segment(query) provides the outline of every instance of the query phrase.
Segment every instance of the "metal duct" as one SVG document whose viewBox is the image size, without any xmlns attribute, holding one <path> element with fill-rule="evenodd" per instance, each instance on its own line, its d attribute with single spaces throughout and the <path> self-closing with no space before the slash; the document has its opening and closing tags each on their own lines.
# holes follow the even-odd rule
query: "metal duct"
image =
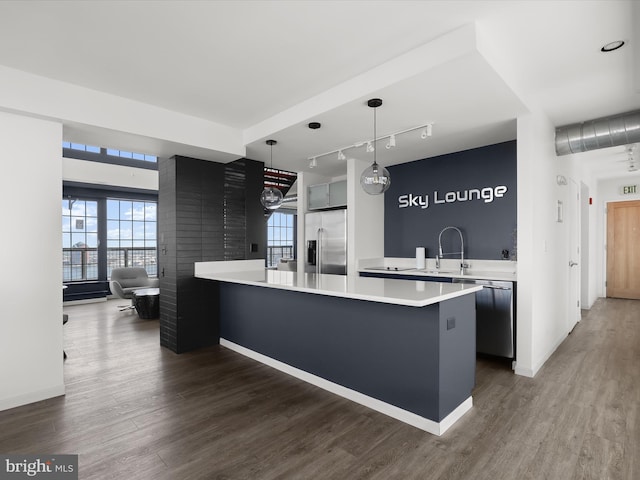
<svg viewBox="0 0 640 480">
<path fill-rule="evenodd" d="M 556 128 L 555 148 L 558 156 L 604 148 L 640 142 L 640 110 L 607 117 Z"/>
</svg>

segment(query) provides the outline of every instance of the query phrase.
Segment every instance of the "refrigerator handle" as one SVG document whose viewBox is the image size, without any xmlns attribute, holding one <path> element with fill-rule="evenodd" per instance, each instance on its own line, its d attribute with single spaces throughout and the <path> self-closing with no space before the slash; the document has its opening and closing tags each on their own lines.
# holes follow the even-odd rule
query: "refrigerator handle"
<svg viewBox="0 0 640 480">
<path fill-rule="evenodd" d="M 317 240 L 317 246 L 316 269 L 316 274 L 321 274 L 322 272 L 323 249 L 322 242 L 322 235 L 325 229 L 321 228 L 318 228 L 316 242 Z"/>
</svg>

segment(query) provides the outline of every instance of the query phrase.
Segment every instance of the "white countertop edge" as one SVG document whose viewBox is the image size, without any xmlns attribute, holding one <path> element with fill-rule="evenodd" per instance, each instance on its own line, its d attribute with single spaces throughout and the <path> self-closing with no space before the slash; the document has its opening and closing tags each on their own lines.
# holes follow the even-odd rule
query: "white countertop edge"
<svg viewBox="0 0 640 480">
<path fill-rule="evenodd" d="M 440 271 L 435 267 L 435 259 L 427 257 L 425 268 L 421 269 L 416 268 L 416 260 L 412 258 L 389 257 L 360 259 L 357 264 L 357 271 L 370 273 L 375 272 L 393 275 L 403 275 L 434 277 L 459 278 L 517 282 L 517 262 L 509 260 L 494 260 L 464 259 L 469 266 L 464 275 L 459 274 L 459 259 L 442 259 Z M 379 267 L 390 267 L 390 270 L 383 270 Z M 393 268 L 400 268 L 394 271 Z"/>
<path fill-rule="evenodd" d="M 430 272 L 416 269 L 400 270 L 384 270 L 364 267 L 358 270 L 359 273 L 377 273 L 387 275 L 394 275 L 398 276 L 405 275 L 413 276 L 452 278 L 459 278 L 472 280 L 476 279 L 483 280 L 504 281 L 517 282 L 517 275 L 514 273 L 490 272 L 472 272 L 461 275 L 458 273 L 444 271 L 436 272 Z"/>
<path fill-rule="evenodd" d="M 200 262 L 194 262 L 194 271 L 195 275 L 213 273 L 249 271 L 258 270 L 264 268 L 266 263 L 264 259 L 255 259 L 251 260 L 216 261 Z"/>
<path fill-rule="evenodd" d="M 458 284 L 459 290 L 449 293 L 426 297 L 419 300 L 415 300 L 390 296 L 373 295 L 355 292 L 331 290 L 319 288 L 304 287 L 279 283 L 268 283 L 264 281 L 259 281 L 237 278 L 224 274 L 232 272 L 219 272 L 217 273 L 204 273 L 196 274 L 195 277 L 198 278 L 231 283 L 286 290 L 328 296 L 390 304 L 414 307 L 423 307 L 479 291 L 483 288 L 482 286 Z M 384 281 L 384 279 L 368 279 L 371 280 L 379 280 Z M 403 280 L 397 280 L 400 282 L 407 282 Z"/>
</svg>

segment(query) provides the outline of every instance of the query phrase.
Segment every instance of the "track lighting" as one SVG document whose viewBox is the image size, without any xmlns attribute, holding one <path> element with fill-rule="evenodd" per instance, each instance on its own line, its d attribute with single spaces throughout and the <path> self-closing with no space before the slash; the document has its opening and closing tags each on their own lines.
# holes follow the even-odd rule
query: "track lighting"
<svg viewBox="0 0 640 480">
<path fill-rule="evenodd" d="M 378 138 L 375 138 L 374 141 L 370 140 L 359 141 L 351 145 L 344 146 L 337 149 L 315 155 L 314 157 L 308 157 L 310 169 L 316 167 L 316 158 L 330 155 L 337 154 L 338 160 L 346 160 L 346 156 L 343 151 L 354 148 L 360 148 L 366 145 L 366 152 L 371 153 L 375 151 L 375 142 L 381 140 L 388 139 L 388 141 L 385 145 L 386 150 L 396 147 L 396 137 L 406 133 L 421 130 L 421 138 L 425 139 L 432 136 L 432 130 L 433 122 L 412 127 L 402 130 L 387 134 Z"/>
<path fill-rule="evenodd" d="M 309 164 L 309 168 L 315 168 L 317 165 L 317 161 L 316 157 L 312 157 L 314 158 L 311 158 Z"/>
<path fill-rule="evenodd" d="M 395 134 L 391 134 L 389 137 L 389 140 L 387 144 L 386 145 L 386 149 L 389 149 L 396 146 L 396 141 Z"/>
</svg>

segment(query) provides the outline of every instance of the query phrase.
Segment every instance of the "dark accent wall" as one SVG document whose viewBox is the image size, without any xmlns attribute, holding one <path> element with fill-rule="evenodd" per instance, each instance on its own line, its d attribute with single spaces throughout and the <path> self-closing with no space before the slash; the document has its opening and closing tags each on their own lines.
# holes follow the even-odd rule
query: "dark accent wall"
<svg viewBox="0 0 640 480">
<path fill-rule="evenodd" d="M 262 188 L 263 163 L 244 159 L 225 164 L 179 156 L 159 160 L 159 198 L 158 203 L 160 302 L 160 344 L 178 353 L 218 343 L 218 325 L 212 312 L 216 304 L 213 300 L 217 294 L 212 282 L 202 282 L 194 278 L 194 262 L 264 258 L 266 249 L 266 231 L 263 211 L 259 199 Z M 251 244 L 257 245 L 256 252 L 251 252 Z"/>
<path fill-rule="evenodd" d="M 502 259 L 502 250 L 509 250 L 509 256 L 515 251 L 515 231 L 517 222 L 517 153 L 516 140 L 388 167 L 393 182 L 385 195 L 385 257 L 414 257 L 416 246 L 425 246 L 429 257 L 433 257 L 437 254 L 439 232 L 446 226 L 456 226 L 462 231 L 465 244 L 465 257 L 479 259 Z M 448 231 L 443 236 L 443 252 L 459 252 L 459 240 L 455 231 Z M 484 194 L 484 198 L 477 198 L 476 190 Z"/>
</svg>

